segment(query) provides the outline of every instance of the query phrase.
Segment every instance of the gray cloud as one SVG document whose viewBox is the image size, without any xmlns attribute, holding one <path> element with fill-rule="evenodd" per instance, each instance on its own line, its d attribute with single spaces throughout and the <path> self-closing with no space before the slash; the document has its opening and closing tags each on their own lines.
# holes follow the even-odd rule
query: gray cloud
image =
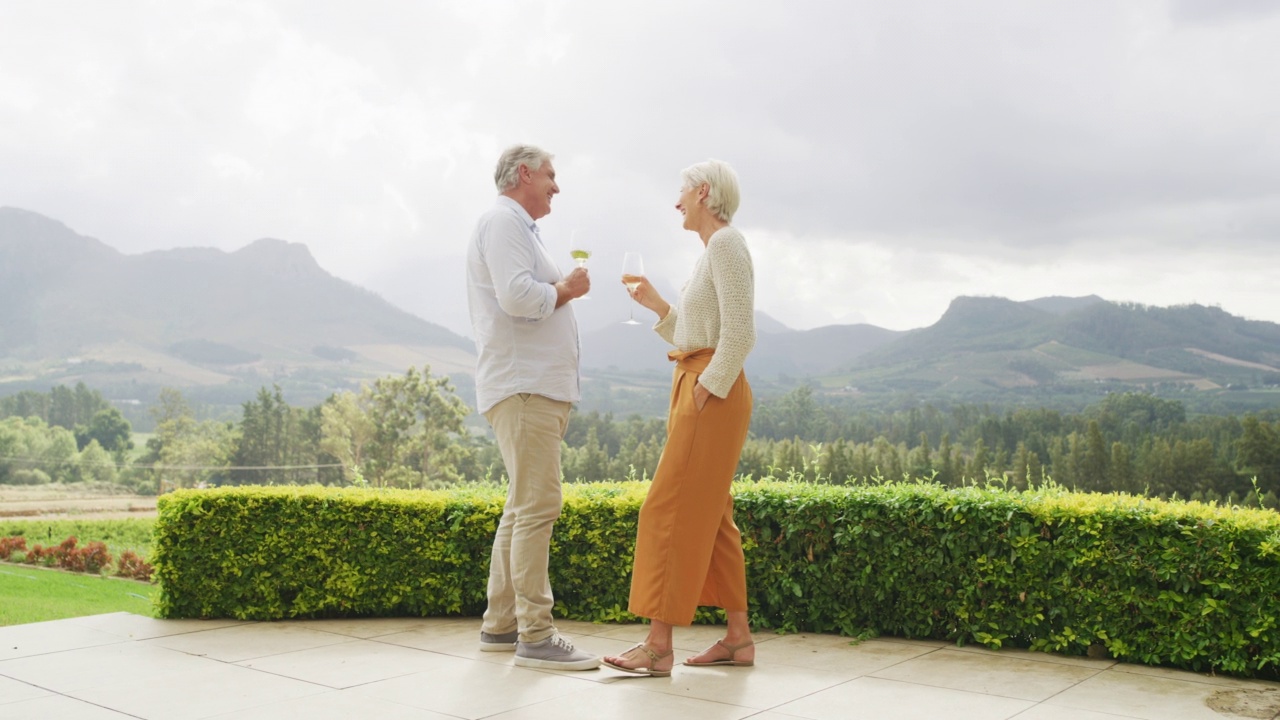
<svg viewBox="0 0 1280 720">
<path fill-rule="evenodd" d="M 1280 97 L 1280 16 L 1265 2 L 899 2 L 516 1 L 427 3 L 245 2 L 19 4 L 6 9 L 0 39 L 0 202 L 46 213 L 129 253 L 184 244 L 236 248 L 265 235 L 309 244 L 323 266 L 437 322 L 465 331 L 458 263 L 474 218 L 492 199 L 491 163 L 506 143 L 532 140 L 555 152 L 564 191 L 543 226 L 554 243 L 576 231 L 597 241 L 596 286 L 609 287 L 624 249 L 643 249 L 651 275 L 678 289 L 697 250 L 673 209 L 680 168 L 710 156 L 732 161 L 745 184 L 739 224 L 756 232 L 769 282 L 795 282 L 773 271 L 806 272 L 789 254 L 832 256 L 812 285 L 830 295 L 776 293 L 774 313 L 798 327 L 854 318 L 907 328 L 931 323 L 954 293 L 1021 287 L 1011 273 L 1033 273 L 1060 294 L 1117 293 L 1145 302 L 1221 302 L 1233 312 L 1280 321 L 1280 307 L 1224 267 L 1184 290 L 1149 277 L 1153 251 L 1194 258 L 1211 246 L 1241 273 L 1274 273 L 1280 217 Z M 605 323 L 626 313 L 626 297 L 602 291 L 582 313 L 588 322 Z M 1103 284 L 1081 259 L 1104 257 L 1117 274 Z"/>
</svg>

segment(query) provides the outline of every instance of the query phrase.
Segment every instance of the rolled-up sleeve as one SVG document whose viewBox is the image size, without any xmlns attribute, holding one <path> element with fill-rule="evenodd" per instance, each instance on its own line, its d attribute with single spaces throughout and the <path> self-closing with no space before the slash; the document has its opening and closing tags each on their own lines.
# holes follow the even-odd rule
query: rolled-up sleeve
<svg viewBox="0 0 1280 720">
<path fill-rule="evenodd" d="M 678 316 L 678 312 L 675 305 L 671 305 L 666 316 L 657 321 L 653 327 L 654 331 L 668 343 L 674 345 L 676 344 L 674 337 Z"/>
<path fill-rule="evenodd" d="M 491 277 L 499 307 L 510 316 L 542 321 L 556 310 L 557 292 L 554 284 L 539 281 L 534 277 L 541 251 L 529 241 L 526 230 L 516 215 L 500 214 L 490 218 L 491 225 L 483 235 L 485 241 L 481 251 Z"/>
</svg>

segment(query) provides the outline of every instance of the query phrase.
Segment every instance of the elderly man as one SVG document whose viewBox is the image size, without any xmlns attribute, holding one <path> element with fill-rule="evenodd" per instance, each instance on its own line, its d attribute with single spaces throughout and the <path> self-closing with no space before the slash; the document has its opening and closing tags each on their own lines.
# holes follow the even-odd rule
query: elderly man
<svg viewBox="0 0 1280 720">
<path fill-rule="evenodd" d="M 599 658 L 576 649 L 552 624 L 553 596 L 548 577 L 549 545 L 553 524 L 561 512 L 560 449 L 572 403 L 579 400 L 579 341 L 576 321 L 569 301 L 589 292 L 588 272 L 581 267 L 564 276 L 542 242 L 536 221 L 550 213 L 552 199 L 559 191 L 551 155 L 534 146 L 515 146 L 502 153 L 494 175 L 499 194 L 493 207 L 479 218 L 468 248 L 467 269 L 469 309 L 478 349 L 476 381 L 478 409 L 493 427 L 509 480 L 509 490 L 491 553 L 487 608 L 481 630 L 481 651 L 515 651 L 516 666 L 585 671 L 599 666 Z"/>
</svg>

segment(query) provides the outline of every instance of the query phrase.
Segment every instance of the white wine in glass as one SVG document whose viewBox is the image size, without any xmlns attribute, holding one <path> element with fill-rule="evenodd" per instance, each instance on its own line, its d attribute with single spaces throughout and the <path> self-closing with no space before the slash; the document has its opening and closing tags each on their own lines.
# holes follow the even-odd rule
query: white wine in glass
<svg viewBox="0 0 1280 720">
<path fill-rule="evenodd" d="M 570 255 L 579 268 L 585 268 L 587 261 L 591 255 L 591 251 L 576 239 L 576 232 L 571 238 L 571 243 Z M 590 299 L 590 296 L 583 294 L 580 299 Z"/>
<path fill-rule="evenodd" d="M 623 263 L 622 279 L 629 291 L 634 291 L 640 284 L 639 278 L 644 275 L 643 263 L 641 254 L 637 252 L 625 252 Z M 635 325 L 640 323 L 634 319 L 634 303 L 630 309 L 628 321 L 623 321 L 623 324 Z"/>
</svg>

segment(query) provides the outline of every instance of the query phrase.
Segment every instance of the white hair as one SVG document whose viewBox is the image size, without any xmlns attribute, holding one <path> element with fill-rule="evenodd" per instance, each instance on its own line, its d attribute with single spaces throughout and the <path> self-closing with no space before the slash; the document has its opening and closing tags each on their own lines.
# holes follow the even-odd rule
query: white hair
<svg viewBox="0 0 1280 720">
<path fill-rule="evenodd" d="M 722 161 L 710 159 L 681 170 L 683 185 L 685 189 L 697 187 L 705 183 L 710 188 L 705 203 L 708 210 L 725 222 L 731 222 L 740 202 L 740 192 L 738 178 L 731 166 Z"/>
<path fill-rule="evenodd" d="M 515 145 L 504 151 L 500 157 L 497 164 L 494 177 L 497 188 L 500 193 L 504 193 L 516 187 L 519 179 L 518 175 L 519 167 L 524 164 L 530 171 L 538 171 L 544 162 L 552 160 L 553 156 L 538 147 L 530 145 Z"/>
</svg>

